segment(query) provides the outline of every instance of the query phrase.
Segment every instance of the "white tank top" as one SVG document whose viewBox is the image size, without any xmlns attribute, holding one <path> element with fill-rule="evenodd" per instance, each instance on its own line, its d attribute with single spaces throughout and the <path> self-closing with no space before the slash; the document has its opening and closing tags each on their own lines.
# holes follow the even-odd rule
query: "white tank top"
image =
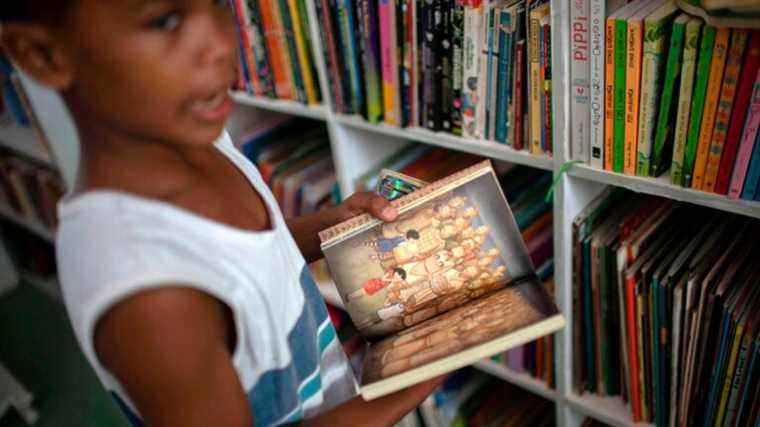
<svg viewBox="0 0 760 427">
<path fill-rule="evenodd" d="M 356 395 L 356 383 L 318 290 L 272 195 L 254 166 L 236 150 L 226 133 L 215 144 L 244 174 L 262 197 L 270 213 L 273 230 L 257 232 L 243 230 L 210 220 L 169 204 L 120 192 L 99 190 L 63 200 L 59 205 L 60 225 L 57 236 L 57 259 L 64 300 L 75 332 L 84 353 L 102 382 L 134 425 L 142 425 L 140 415 L 120 384 L 100 363 L 94 350 L 93 333 L 99 317 L 120 301 L 138 292 L 168 284 L 181 284 L 201 290 L 224 302 L 233 312 L 237 340 L 232 362 L 247 395 L 257 427 L 293 422 L 318 414 Z"/>
</svg>

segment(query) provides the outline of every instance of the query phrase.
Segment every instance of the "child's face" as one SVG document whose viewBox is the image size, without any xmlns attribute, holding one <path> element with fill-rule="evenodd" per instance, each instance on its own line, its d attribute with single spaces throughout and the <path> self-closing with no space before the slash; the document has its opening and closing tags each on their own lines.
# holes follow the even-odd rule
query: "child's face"
<svg viewBox="0 0 760 427">
<path fill-rule="evenodd" d="M 227 93 L 236 76 L 236 39 L 234 22 L 225 0 L 78 0 L 72 7 L 71 13 L 64 22 L 65 54 L 71 77 L 58 89 L 74 112 L 111 130 L 142 140 L 157 141 L 177 146 L 199 146 L 211 143 L 218 137 L 233 105 Z"/>
</svg>

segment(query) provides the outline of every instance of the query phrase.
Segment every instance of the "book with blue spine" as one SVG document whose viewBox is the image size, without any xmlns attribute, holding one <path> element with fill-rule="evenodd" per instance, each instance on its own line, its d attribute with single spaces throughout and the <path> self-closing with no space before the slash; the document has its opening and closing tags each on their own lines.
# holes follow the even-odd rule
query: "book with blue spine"
<svg viewBox="0 0 760 427">
<path fill-rule="evenodd" d="M 740 198 L 746 200 L 754 200 L 760 183 L 760 133 L 759 131 L 755 139 L 750 162 Z"/>
<path fill-rule="evenodd" d="M 298 58 L 296 42 L 294 35 L 293 21 L 290 15 L 287 0 L 278 0 L 277 4 L 281 20 L 285 34 L 284 39 L 286 40 L 288 65 L 291 70 L 297 100 L 305 103 L 307 100 L 303 76 L 301 71 L 300 62 Z"/>
<path fill-rule="evenodd" d="M 366 99 L 366 110 L 367 120 L 371 123 L 377 123 L 382 120 L 383 112 L 383 105 L 380 70 L 380 58 L 379 35 L 377 9 L 377 0 L 357 0 L 356 6 L 357 10 L 357 15 L 362 42 L 362 53 Z"/>
<path fill-rule="evenodd" d="M 502 143 L 506 142 L 507 113 L 508 97 L 508 87 L 511 86 L 508 77 L 508 67 L 510 59 L 508 48 L 512 27 L 510 11 L 506 8 L 500 10 L 500 24 L 498 28 L 498 42 L 500 54 L 498 67 L 497 90 L 497 103 L 495 115 L 495 140 Z"/>
<path fill-rule="evenodd" d="M 360 113 L 364 111 L 364 100 L 362 83 L 361 70 L 359 63 L 359 54 L 356 42 L 356 29 L 354 17 L 353 6 L 350 0 L 337 0 L 337 10 L 341 44 L 349 81 L 351 106 L 354 113 Z"/>
</svg>

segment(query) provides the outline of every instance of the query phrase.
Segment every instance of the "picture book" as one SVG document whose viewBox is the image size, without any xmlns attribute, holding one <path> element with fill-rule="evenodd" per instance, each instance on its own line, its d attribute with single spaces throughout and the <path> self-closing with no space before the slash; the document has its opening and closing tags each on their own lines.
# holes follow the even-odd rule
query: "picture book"
<svg viewBox="0 0 760 427">
<path fill-rule="evenodd" d="M 586 162 L 590 160 L 588 149 L 590 118 L 589 99 L 590 86 L 589 82 L 590 76 L 589 47 L 590 6 L 588 1 L 574 1 L 570 3 L 571 57 L 571 116 L 571 142 L 572 158 Z"/>
<path fill-rule="evenodd" d="M 383 223 L 366 215 L 359 216 L 321 232 L 322 250 L 346 309 L 360 333 L 370 341 L 362 370 L 360 390 L 365 399 L 373 399 L 458 368 L 553 332 L 564 326 L 564 319 L 538 279 L 514 218 L 490 163 L 482 162 L 419 189 L 392 202 L 401 214 L 394 222 Z"/>
</svg>

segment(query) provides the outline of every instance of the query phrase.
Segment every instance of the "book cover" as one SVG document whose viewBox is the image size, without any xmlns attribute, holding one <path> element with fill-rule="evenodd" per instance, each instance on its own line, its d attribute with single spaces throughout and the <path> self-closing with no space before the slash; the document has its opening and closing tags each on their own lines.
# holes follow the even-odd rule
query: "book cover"
<svg viewBox="0 0 760 427">
<path fill-rule="evenodd" d="M 519 231 L 490 164 L 483 162 L 420 189 L 393 202 L 400 212 L 399 218 L 391 223 L 382 223 L 366 215 L 359 216 L 320 233 L 323 251 L 349 315 L 363 335 L 379 339 L 369 346 L 364 363 L 360 391 L 364 398 L 370 400 L 455 369 L 558 330 L 564 326 L 564 319 L 536 277 Z"/>
<path fill-rule="evenodd" d="M 610 171 L 614 170 L 614 117 L 615 105 L 614 101 L 615 91 L 615 33 L 615 13 L 612 13 L 605 23 L 605 40 L 604 61 L 605 59 L 604 86 L 604 148 L 603 152 L 604 158 L 604 170 Z"/>
<path fill-rule="evenodd" d="M 575 0 L 570 3 L 570 88 L 571 92 L 570 105 L 570 125 L 571 129 L 570 142 L 572 159 L 588 163 L 590 159 L 589 152 L 591 109 L 593 106 L 590 102 L 590 76 L 591 72 L 590 57 L 590 28 L 592 24 L 590 18 L 590 0 Z M 596 1 L 598 7 L 603 8 L 604 1 Z"/>
<path fill-rule="evenodd" d="M 491 75 L 492 65 L 494 13 L 496 6 L 493 2 L 486 2 L 484 5 L 484 18 L 481 38 L 483 42 L 482 50 L 480 52 L 480 77 L 478 81 L 478 95 L 479 103 L 476 118 L 477 127 L 482 139 L 490 139 L 488 125 L 488 121 L 490 114 L 491 100 L 491 88 L 493 80 Z"/>
<path fill-rule="evenodd" d="M 509 63 L 511 60 L 511 52 L 508 47 L 513 31 L 511 9 L 505 7 L 500 10 L 499 26 L 497 27 L 498 33 L 498 49 L 500 53 L 498 60 L 498 71 L 496 81 L 496 93 L 497 103 L 494 118 L 494 124 L 495 128 L 494 137 L 495 141 L 502 143 L 507 143 L 507 114 L 509 101 L 508 96 L 508 90 L 511 85 L 511 81 L 508 77 L 509 67 Z"/>
<path fill-rule="evenodd" d="M 454 135 L 458 136 L 462 136 L 462 107 L 463 77 L 464 69 L 463 65 L 464 55 L 464 8 L 462 0 L 455 0 L 451 23 L 452 45 L 452 97 L 451 120 L 451 130 Z"/>
<path fill-rule="evenodd" d="M 252 43 L 251 38 L 250 19 L 248 19 L 247 12 L 245 7 L 240 0 L 234 0 L 232 3 L 232 11 L 237 24 L 237 30 L 239 38 L 241 63 L 244 67 L 247 78 L 247 84 L 250 84 L 250 92 L 255 95 L 260 94 L 262 89 L 256 69 Z"/>
<path fill-rule="evenodd" d="M 753 91 L 753 87 L 760 63 L 760 31 L 753 31 L 750 36 L 745 56 L 742 63 L 734 105 L 729 123 L 729 127 L 715 185 L 714 192 L 718 194 L 727 195 L 730 181 L 737 157 L 739 146 Z"/>
<path fill-rule="evenodd" d="M 425 127 L 433 131 L 440 130 L 442 110 L 441 106 L 442 74 L 442 59 L 439 53 L 439 47 L 442 36 L 443 23 L 442 0 L 425 1 L 424 12 L 427 18 L 425 22 L 425 37 L 423 43 L 423 67 L 425 79 L 423 96 L 425 100 L 426 110 L 426 118 Z"/>
<path fill-rule="evenodd" d="M 294 38 L 298 64 L 304 90 L 304 101 L 310 105 L 316 105 L 319 101 L 318 90 L 315 75 L 312 71 L 312 62 L 310 48 L 307 42 L 307 37 L 309 29 L 305 14 L 302 15 L 299 11 L 298 0 L 287 0 L 288 9 L 290 13 L 293 37 Z"/>
<path fill-rule="evenodd" d="M 729 188 L 728 197 L 732 199 L 738 199 L 741 193 L 752 154 L 753 148 L 760 123 L 760 70 L 757 71 L 753 88 L 751 100 L 743 130 Z"/>
<path fill-rule="evenodd" d="M 360 30 L 362 43 L 363 79 L 365 85 L 366 101 L 366 113 L 368 122 L 376 124 L 383 119 L 383 103 L 381 82 L 380 55 L 378 23 L 378 0 L 357 0 L 356 5 L 358 26 Z"/>
<path fill-rule="evenodd" d="M 670 101 L 672 99 L 663 97 L 661 102 L 660 96 L 662 92 L 667 50 L 666 45 L 669 30 L 674 27 L 673 22 L 677 9 L 673 0 L 667 0 L 644 19 L 644 35 L 641 80 L 640 100 L 636 156 L 636 176 L 650 176 L 650 171 L 652 148 L 652 141 L 655 136 L 654 131 L 657 118 L 657 107 Z M 676 55 L 680 55 L 680 49 Z"/>
<path fill-rule="evenodd" d="M 747 169 L 746 176 L 740 198 L 746 200 L 754 200 L 756 194 L 758 190 L 758 186 L 760 182 L 760 133 L 756 132 L 758 134 L 755 138 L 750 161 Z"/>
<path fill-rule="evenodd" d="M 714 127 L 705 168 L 702 190 L 708 192 L 714 192 L 719 167 L 729 128 L 731 115 L 742 65 L 742 60 L 747 42 L 749 31 L 741 29 L 735 29 L 732 35 L 730 47 L 724 72 L 723 82 L 717 108 Z"/>
<path fill-rule="evenodd" d="M 453 102 L 453 63 L 452 36 L 451 32 L 453 16 L 453 3 L 457 0 L 442 0 L 442 11 L 443 21 L 439 33 L 437 48 L 441 78 L 437 80 L 440 84 L 440 93 L 438 105 L 440 112 L 439 126 L 442 131 L 451 132 L 452 126 L 451 122 Z"/>
<path fill-rule="evenodd" d="M 489 43 L 488 62 L 486 96 L 486 114 L 485 131 L 486 139 L 495 140 L 495 132 L 496 126 L 495 119 L 498 100 L 497 81 L 498 83 L 498 72 L 500 60 L 499 39 L 501 32 L 501 12 L 504 8 L 500 6 L 494 6 L 490 11 L 489 33 L 488 34 Z"/>
<path fill-rule="evenodd" d="M 542 38 L 543 47 L 542 52 L 542 69 L 541 73 L 542 103 L 543 110 L 542 119 L 542 148 L 544 152 L 551 156 L 554 150 L 553 146 L 552 123 L 552 100 L 551 93 L 552 89 L 551 58 L 551 35 L 550 16 L 548 15 L 541 20 Z"/>
<path fill-rule="evenodd" d="M 412 105 L 414 102 L 413 80 L 412 82 L 413 68 L 413 31 L 414 25 L 412 21 L 414 7 L 411 0 L 398 0 L 397 26 L 398 24 L 397 37 L 399 61 L 400 108 L 401 126 L 405 127 L 410 125 L 412 121 Z"/>
<path fill-rule="evenodd" d="M 330 85 L 333 107 L 337 112 L 342 113 L 346 112 L 345 98 L 343 84 L 343 68 L 338 54 L 336 41 L 334 36 L 335 32 L 335 25 L 330 12 L 329 0 L 316 0 L 314 4 L 320 24 L 325 30 L 319 32 L 321 39 L 324 57 L 327 69 L 327 77 Z"/>
<path fill-rule="evenodd" d="M 289 72 L 292 79 L 295 91 L 295 99 L 300 102 L 307 103 L 304 81 L 296 40 L 294 33 L 294 23 L 289 8 L 287 0 L 277 0 L 276 3 L 279 13 L 275 13 L 276 17 L 275 20 L 279 21 L 277 25 L 282 27 L 281 39 L 283 40 L 286 65 L 288 66 Z"/>
<path fill-rule="evenodd" d="M 541 128 L 541 113 L 543 109 L 541 102 L 541 87 L 540 46 L 539 41 L 541 29 L 540 23 L 542 18 L 550 13 L 550 7 L 549 3 L 544 3 L 534 9 L 529 11 L 528 52 L 529 66 L 529 88 L 528 92 L 529 98 L 528 108 L 529 114 L 529 146 L 531 154 L 539 155 L 544 153 L 541 142 L 542 129 Z"/>
<path fill-rule="evenodd" d="M 420 60 L 419 58 L 421 80 L 420 85 L 420 90 L 421 126 L 435 130 L 437 117 L 436 92 L 435 67 L 436 63 L 435 50 L 435 35 L 434 31 L 435 19 L 434 1 L 430 0 L 420 0 L 418 4 L 420 18 L 419 29 L 421 36 L 419 40 L 420 46 Z"/>
<path fill-rule="evenodd" d="M 484 43 L 482 39 L 483 17 L 483 6 L 481 0 L 463 0 L 464 12 L 464 35 L 463 68 L 462 115 L 462 135 L 467 138 L 480 138 L 480 133 L 477 124 L 478 107 L 480 103 L 478 90 L 479 84 L 481 53 Z"/>
<path fill-rule="evenodd" d="M 516 43 L 515 58 L 514 89 L 514 100 L 512 108 L 514 112 L 513 148 L 517 150 L 522 150 L 525 146 L 526 136 L 526 121 L 525 117 L 526 93 L 527 88 L 525 76 L 527 76 L 526 49 L 527 48 L 525 39 L 521 39 Z"/>
<path fill-rule="evenodd" d="M 685 155 L 691 116 L 692 98 L 694 87 L 697 64 L 698 50 L 702 36 L 702 21 L 697 19 L 691 19 L 686 26 L 684 44 L 684 49 L 681 72 L 676 123 L 674 134 L 673 151 L 671 166 L 671 182 L 676 185 L 683 185 Z"/>
<path fill-rule="evenodd" d="M 357 34 L 356 30 L 353 6 L 351 0 L 336 0 L 341 43 L 344 61 L 348 77 L 348 86 L 350 89 L 350 94 L 351 110 L 355 113 L 360 114 L 364 112 L 364 89 L 362 83 L 362 71 L 359 64 L 360 58 L 360 53 L 357 47 Z"/>
<path fill-rule="evenodd" d="M 626 49 L 626 71 L 625 102 L 625 123 L 623 153 L 623 173 L 630 175 L 636 175 L 636 160 L 638 137 L 638 125 L 640 101 L 643 46 L 644 26 L 644 19 L 663 4 L 664 0 L 653 0 L 644 6 L 627 20 Z"/>
<path fill-rule="evenodd" d="M 661 101 L 656 118 L 656 125 L 649 169 L 650 176 L 656 177 L 662 175 L 670 165 L 675 126 L 677 119 L 677 112 L 678 98 L 676 92 L 680 79 L 686 26 L 691 18 L 685 14 L 681 14 L 674 20 L 671 32 L 661 95 Z"/>
<path fill-rule="evenodd" d="M 393 125 L 399 125 L 401 123 L 399 73 L 397 46 L 396 0 L 379 0 L 379 18 L 381 61 L 382 86 L 384 106 L 384 120 L 386 124 Z"/>
<path fill-rule="evenodd" d="M 696 152 L 692 174 L 686 174 L 686 180 L 691 182 L 691 188 L 701 189 L 704 181 L 704 175 L 715 123 L 718 105 L 729 47 L 729 42 L 732 31 L 727 28 L 719 28 L 716 32 L 716 36 L 713 51 L 705 100 Z"/>
<path fill-rule="evenodd" d="M 274 79 L 275 94 L 277 98 L 289 100 L 295 98 L 295 90 L 292 75 L 289 69 L 289 64 L 285 61 L 287 52 L 285 44 L 282 36 L 283 32 L 282 26 L 277 18 L 277 10 L 274 3 L 279 0 L 258 0 L 259 10 L 261 14 L 263 30 L 263 34 L 266 41 L 267 50 L 267 54 Z"/>
</svg>

